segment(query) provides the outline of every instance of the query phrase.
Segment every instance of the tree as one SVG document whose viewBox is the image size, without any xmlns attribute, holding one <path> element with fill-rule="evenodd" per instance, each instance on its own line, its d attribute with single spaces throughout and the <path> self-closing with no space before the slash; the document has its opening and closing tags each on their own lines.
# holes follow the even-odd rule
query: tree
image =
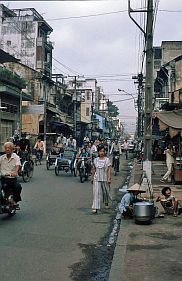
<svg viewBox="0 0 182 281">
<path fill-rule="evenodd" d="M 119 110 L 117 106 L 115 105 L 114 105 L 112 101 L 108 101 L 108 113 L 110 117 L 117 117 L 119 114 Z"/>
</svg>

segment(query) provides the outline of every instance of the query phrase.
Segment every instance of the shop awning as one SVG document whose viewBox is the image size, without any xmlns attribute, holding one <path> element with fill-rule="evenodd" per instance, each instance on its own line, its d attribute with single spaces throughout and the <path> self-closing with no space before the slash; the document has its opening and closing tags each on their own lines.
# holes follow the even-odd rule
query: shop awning
<svg viewBox="0 0 182 281">
<path fill-rule="evenodd" d="M 20 60 L 21 59 L 17 59 L 13 56 L 1 49 L 0 50 L 0 63 L 13 62 L 19 62 Z"/>
<path fill-rule="evenodd" d="M 170 111 L 163 111 L 158 113 L 157 116 L 159 120 L 159 126 L 161 131 L 163 131 L 169 128 L 169 133 L 171 137 L 173 137 L 180 133 L 182 134 L 182 109 L 178 110 Z"/>
<path fill-rule="evenodd" d="M 68 127 L 73 128 L 73 124 L 67 124 L 63 122 L 55 121 L 51 121 L 50 124 L 53 125 L 58 126 L 56 127 L 61 127 L 65 126 Z"/>
</svg>

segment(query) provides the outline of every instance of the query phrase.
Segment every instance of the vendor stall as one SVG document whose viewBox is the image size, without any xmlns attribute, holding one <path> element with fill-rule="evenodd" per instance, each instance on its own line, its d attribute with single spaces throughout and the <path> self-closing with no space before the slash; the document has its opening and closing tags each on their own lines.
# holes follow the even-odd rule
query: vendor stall
<svg viewBox="0 0 182 281">
<path fill-rule="evenodd" d="M 175 145 L 175 154 L 174 173 L 174 179 L 175 183 L 180 182 L 182 182 L 182 109 L 178 109 L 180 110 L 169 111 L 165 111 L 159 112 L 157 116 L 159 120 L 159 126 L 161 131 L 163 131 L 167 129 L 169 130 L 169 134 L 172 139 L 176 138 L 177 141 Z"/>
</svg>

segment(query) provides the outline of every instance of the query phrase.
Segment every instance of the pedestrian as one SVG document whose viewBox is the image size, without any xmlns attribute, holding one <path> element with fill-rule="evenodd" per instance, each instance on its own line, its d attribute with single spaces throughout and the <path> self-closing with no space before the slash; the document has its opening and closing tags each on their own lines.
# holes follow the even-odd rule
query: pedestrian
<svg viewBox="0 0 182 281">
<path fill-rule="evenodd" d="M 109 208 L 109 199 L 111 199 L 110 193 L 111 175 L 111 164 L 109 159 L 105 155 L 105 148 L 103 145 L 99 145 L 101 146 L 98 146 L 98 157 L 94 159 L 92 175 L 93 179 L 93 196 L 92 213 L 96 215 L 97 211 L 101 209 L 101 194 L 103 199 L 103 203 L 105 204 L 105 208 Z"/>
<path fill-rule="evenodd" d="M 166 157 L 166 161 L 167 169 L 168 169 L 166 173 L 162 178 L 160 181 L 160 182 L 164 183 L 168 178 L 169 182 L 171 179 L 171 175 L 173 170 L 174 162 L 174 153 L 173 146 L 170 144 L 169 143 L 167 150 L 165 152 Z"/>
</svg>

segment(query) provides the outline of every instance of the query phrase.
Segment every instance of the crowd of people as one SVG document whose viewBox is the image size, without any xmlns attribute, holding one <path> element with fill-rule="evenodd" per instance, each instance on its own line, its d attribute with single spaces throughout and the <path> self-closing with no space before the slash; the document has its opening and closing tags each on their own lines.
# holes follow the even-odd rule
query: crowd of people
<svg viewBox="0 0 182 281">
<path fill-rule="evenodd" d="M 123 150 L 127 160 L 128 158 L 128 143 L 125 139 L 122 150 L 117 138 L 110 144 L 106 141 L 97 139 L 93 141 L 86 136 L 83 140 L 83 145 L 78 149 L 76 139 L 75 140 L 71 134 L 67 139 L 63 134 L 60 134 L 50 149 L 49 153 L 56 156 L 64 154 L 65 150 L 70 149 L 75 152 L 75 158 L 77 161 L 77 168 L 79 172 L 82 159 L 85 158 L 85 163 L 89 176 L 91 176 L 91 181 L 93 185 L 93 192 L 92 213 L 95 214 L 101 209 L 101 202 L 103 202 L 105 208 L 108 208 L 111 201 L 112 201 L 110 188 L 111 184 L 111 167 L 114 167 L 114 156 L 116 152 L 120 156 Z M 17 177 L 19 168 L 22 164 L 23 159 L 28 159 L 32 152 L 40 151 L 42 156 L 45 151 L 44 143 L 39 136 L 31 149 L 30 142 L 24 134 L 23 137 L 14 144 L 11 142 L 6 142 L 4 145 L 5 154 L 0 157 L 0 171 L 2 177 L 7 175 Z M 130 187 L 127 194 L 123 196 L 119 208 L 124 217 L 128 215 L 131 216 L 133 211 L 133 204 L 137 201 L 137 196 L 140 192 L 131 188 Z M 162 194 L 165 200 L 159 195 L 156 201 L 160 201 L 166 212 L 170 212 L 168 207 L 173 211 L 173 215 L 176 216 L 178 212 L 178 202 L 175 196 L 171 195 L 171 188 L 169 187 L 162 191 Z M 165 152 L 166 156 L 166 162 L 168 170 L 161 180 L 161 182 L 165 182 L 168 178 L 170 179 L 174 162 L 174 150 L 171 144 L 169 145 Z M 14 196 L 16 205 L 21 199 L 21 191 L 22 187 L 17 180 L 15 187 L 15 192 Z M 110 160 L 110 156 L 112 156 L 112 163 Z"/>
</svg>

